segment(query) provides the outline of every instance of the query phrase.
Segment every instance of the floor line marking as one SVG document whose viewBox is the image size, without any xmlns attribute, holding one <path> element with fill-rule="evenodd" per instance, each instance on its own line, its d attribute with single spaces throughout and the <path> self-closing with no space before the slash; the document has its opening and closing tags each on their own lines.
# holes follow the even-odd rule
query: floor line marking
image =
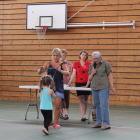
<svg viewBox="0 0 140 140">
<path fill-rule="evenodd" d="M 110 126 L 114 128 L 115 128 L 128 129 L 140 129 L 140 128 L 128 127 L 122 127 L 114 126 Z"/>
<path fill-rule="evenodd" d="M 132 117 L 124 118 L 121 119 L 111 120 L 111 123 L 113 121 L 124 120 L 134 118 L 140 118 L 140 116 L 136 116 Z"/>
<path fill-rule="evenodd" d="M 117 128 L 117 129 L 140 129 L 140 128 L 134 128 L 134 127 L 118 127 L 118 126 L 111 126 L 112 128 Z M 15 122 L 16 121 L 16 122 L 21 122 L 20 120 L 5 120 L 5 119 L 0 119 L 0 121 L 14 121 Z M 90 126 L 89 124 L 72 124 L 72 125 L 84 125 L 84 126 Z M 34 121 L 30 120 L 30 122 L 27 122 L 27 123 L 34 122 Z M 85 127 L 80 127 L 80 128 L 85 128 Z M 38 123 L 42 121 L 38 121 Z M 20 125 L 22 125 L 20 124 Z M 22 122 L 23 123 L 23 122 Z M 36 122 L 37 123 L 37 122 Z M 17 125 L 17 124 L 16 124 Z M 25 124 L 26 125 L 26 124 Z"/>
</svg>

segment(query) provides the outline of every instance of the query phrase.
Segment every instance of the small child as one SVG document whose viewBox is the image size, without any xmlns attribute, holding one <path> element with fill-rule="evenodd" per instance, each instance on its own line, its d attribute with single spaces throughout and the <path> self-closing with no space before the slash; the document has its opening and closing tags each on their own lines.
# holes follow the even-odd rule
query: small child
<svg viewBox="0 0 140 140">
<path fill-rule="evenodd" d="M 54 98 L 56 97 L 53 91 L 50 87 L 51 85 L 51 88 L 53 88 L 54 85 L 52 77 L 50 75 L 46 75 L 41 77 L 43 78 L 40 80 L 40 88 L 38 93 L 38 97 L 40 97 L 40 109 L 44 118 L 44 127 L 42 131 L 47 135 L 49 135 L 49 131 L 48 128 L 52 120 L 52 109 L 53 111 L 52 102 L 52 97 Z"/>
</svg>

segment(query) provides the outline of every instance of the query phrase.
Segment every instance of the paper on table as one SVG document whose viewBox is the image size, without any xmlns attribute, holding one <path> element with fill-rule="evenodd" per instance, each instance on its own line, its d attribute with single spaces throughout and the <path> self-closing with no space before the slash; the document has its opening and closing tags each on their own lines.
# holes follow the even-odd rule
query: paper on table
<svg viewBox="0 0 140 140">
<path fill-rule="evenodd" d="M 69 87 L 69 85 L 68 84 L 64 84 L 64 87 Z"/>
</svg>

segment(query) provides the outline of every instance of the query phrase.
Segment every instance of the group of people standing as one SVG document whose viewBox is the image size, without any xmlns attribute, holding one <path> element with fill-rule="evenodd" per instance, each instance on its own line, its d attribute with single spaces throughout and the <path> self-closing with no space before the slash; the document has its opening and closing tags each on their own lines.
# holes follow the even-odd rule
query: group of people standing
<svg viewBox="0 0 140 140">
<path fill-rule="evenodd" d="M 66 50 L 60 50 L 59 48 L 55 48 L 52 52 L 52 61 L 48 61 L 42 66 L 38 70 L 38 74 L 40 74 L 47 70 L 47 75 L 42 77 L 40 84 L 40 88 L 43 89 L 39 91 L 38 96 L 40 96 L 41 101 L 40 108 L 42 113 L 44 117 L 44 127 L 42 131 L 46 134 L 50 134 L 48 129 L 49 125 L 53 124 L 55 128 L 61 128 L 61 127 L 58 123 L 58 119 L 60 118 L 65 120 L 69 118 L 68 113 L 67 115 L 67 110 L 69 107 L 70 91 L 65 91 L 64 88 L 63 84 L 69 84 L 70 87 L 72 82 L 75 77 L 76 77 L 75 84 L 76 87 L 89 87 L 92 89 L 92 93 L 94 101 L 94 107 L 95 111 L 92 113 L 94 118 L 92 119 L 96 120 L 96 124 L 91 127 L 93 128 L 97 128 L 102 127 L 100 128 L 104 130 L 106 129 L 110 129 L 109 110 L 108 101 L 109 103 L 109 88 L 111 85 L 111 89 L 115 94 L 115 90 L 113 86 L 113 80 L 111 68 L 110 64 L 107 62 L 102 60 L 102 55 L 98 52 L 93 52 L 91 57 L 92 61 L 92 62 L 88 61 L 88 55 L 87 51 L 83 50 L 80 52 L 79 56 L 79 60 L 77 61 L 72 65 L 72 63 L 71 62 L 66 60 L 67 52 Z M 81 121 L 83 121 L 87 120 L 86 116 L 85 116 L 87 108 L 87 104 L 82 101 L 83 100 L 87 102 L 90 92 L 86 91 L 77 91 L 77 95 L 81 98 L 79 106 L 81 113 L 82 116 Z M 47 115 L 51 113 L 49 113 L 45 112 L 44 110 L 52 110 L 52 103 L 50 99 L 51 96 L 55 98 L 54 122 L 55 123 L 51 122 L 52 120 L 52 115 Z M 50 104 L 50 106 L 45 105 L 45 104 L 44 100 L 43 102 L 43 96 L 45 96 L 44 98 L 49 98 L 49 102 L 46 103 L 46 104 Z M 47 79 L 51 78 L 50 82 L 47 82 L 46 78 Z M 45 79 L 43 82 L 43 78 Z M 54 90 L 54 86 L 55 84 L 55 88 Z M 95 115 L 96 113 L 96 117 L 95 119 Z M 54 80 L 54 85 L 53 83 Z M 64 112 L 64 117 L 63 115 Z"/>
</svg>

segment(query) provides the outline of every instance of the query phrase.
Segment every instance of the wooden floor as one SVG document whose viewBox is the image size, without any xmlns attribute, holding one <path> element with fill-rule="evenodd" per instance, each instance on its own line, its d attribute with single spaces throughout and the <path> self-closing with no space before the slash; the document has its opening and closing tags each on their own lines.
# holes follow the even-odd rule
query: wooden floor
<svg viewBox="0 0 140 140">
<path fill-rule="evenodd" d="M 59 124 L 63 127 L 60 129 L 56 129 L 52 127 L 50 127 L 50 135 L 47 136 L 41 131 L 43 127 L 43 119 L 42 115 L 39 110 L 39 119 L 37 119 L 36 107 L 30 107 L 28 112 L 27 119 L 26 121 L 25 118 L 25 113 L 28 102 L 8 101 L 0 101 L 0 140 L 79 140 L 133 140 L 139 140 L 140 134 L 140 107 L 134 107 L 114 106 L 110 106 L 110 113 L 111 127 L 113 127 L 109 130 L 94 129 L 90 127 L 96 122 L 91 121 L 90 125 L 86 122 L 82 122 L 80 121 L 81 117 L 79 107 L 78 109 L 78 104 L 70 104 L 70 108 L 68 112 L 70 117 L 69 120 L 59 120 Z"/>
</svg>

